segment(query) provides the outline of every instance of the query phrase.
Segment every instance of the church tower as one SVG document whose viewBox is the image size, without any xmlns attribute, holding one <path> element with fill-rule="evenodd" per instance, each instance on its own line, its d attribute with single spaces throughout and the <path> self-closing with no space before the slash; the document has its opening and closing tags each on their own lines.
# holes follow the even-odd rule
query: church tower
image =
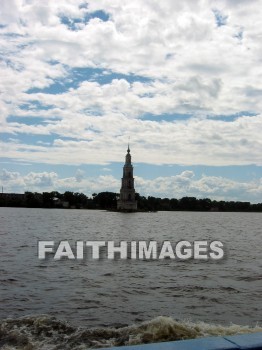
<svg viewBox="0 0 262 350">
<path fill-rule="evenodd" d="M 117 209 L 121 211 L 136 211 L 137 209 L 137 202 L 135 199 L 134 176 L 133 178 L 133 167 L 131 161 L 131 157 L 129 145 L 128 143 L 127 155 L 126 153 L 124 168 L 123 166 L 123 174 L 120 192 L 120 198 L 117 202 Z"/>
</svg>

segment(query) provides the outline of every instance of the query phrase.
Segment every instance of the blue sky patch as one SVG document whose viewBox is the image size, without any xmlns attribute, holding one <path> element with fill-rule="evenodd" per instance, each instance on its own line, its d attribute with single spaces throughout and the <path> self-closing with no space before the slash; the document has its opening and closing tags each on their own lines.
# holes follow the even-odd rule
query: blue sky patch
<svg viewBox="0 0 262 350">
<path fill-rule="evenodd" d="M 258 115 L 255 113 L 244 111 L 231 115 L 221 115 L 207 116 L 207 119 L 218 120 L 220 120 L 226 122 L 232 122 L 236 120 L 240 117 L 244 116 L 251 117 Z"/>
<path fill-rule="evenodd" d="M 233 36 L 240 41 L 243 39 L 243 30 L 240 31 Z"/>
<path fill-rule="evenodd" d="M 44 119 L 40 117 L 29 116 L 25 117 L 15 116 L 9 116 L 7 119 L 8 122 L 13 123 L 18 123 L 28 125 L 45 125 L 49 122 L 52 122 L 57 121 L 62 119 L 60 118 L 46 118 Z"/>
<path fill-rule="evenodd" d="M 83 24 L 85 25 L 92 19 L 97 18 L 102 21 L 104 22 L 108 21 L 110 17 L 109 14 L 102 10 L 99 10 L 94 12 L 88 13 L 84 13 L 86 14 L 82 17 L 84 18 L 76 18 L 68 17 L 64 15 L 61 15 L 60 18 L 61 23 L 67 26 L 67 28 L 73 31 L 76 31 L 80 29 L 79 24 Z"/>
<path fill-rule="evenodd" d="M 51 105 L 45 105 L 38 101 L 34 100 L 29 100 L 28 103 L 26 103 L 19 105 L 20 110 L 27 110 L 25 111 L 32 110 L 38 110 L 36 111 L 43 110 L 48 110 L 54 107 Z M 9 119 L 11 117 L 10 115 Z"/>
<path fill-rule="evenodd" d="M 69 69 L 69 67 L 65 67 L 67 72 L 67 76 L 59 79 L 54 80 L 50 86 L 41 89 L 39 88 L 32 88 L 27 91 L 28 94 L 40 93 L 53 94 L 61 94 L 66 92 L 70 89 L 77 89 L 82 82 L 88 81 L 92 82 L 96 82 L 101 85 L 109 84 L 115 79 L 123 79 L 131 84 L 135 82 L 147 83 L 153 81 L 153 80 L 146 77 L 135 75 L 133 74 L 127 75 L 119 73 L 115 73 L 111 71 L 107 71 L 101 68 L 91 68 L 87 67 L 83 68 L 75 68 Z"/>
<path fill-rule="evenodd" d="M 217 26 L 219 27 L 223 26 L 227 24 L 227 20 L 228 16 L 225 15 L 220 11 L 216 9 L 213 10 L 213 11 L 215 18 Z"/>
</svg>

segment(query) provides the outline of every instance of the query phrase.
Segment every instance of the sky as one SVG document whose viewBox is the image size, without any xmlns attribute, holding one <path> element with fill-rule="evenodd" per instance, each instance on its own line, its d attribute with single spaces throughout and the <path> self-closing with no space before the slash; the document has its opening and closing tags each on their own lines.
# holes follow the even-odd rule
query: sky
<svg viewBox="0 0 262 350">
<path fill-rule="evenodd" d="M 82 192 L 89 196 L 95 192 L 109 191 L 120 192 L 122 169 L 129 139 L 134 169 L 136 191 L 141 195 L 174 198 L 190 196 L 220 200 L 236 200 L 262 203 L 262 0 L 131 0 L 58 0 L 0 0 L 0 183 L 4 192 L 45 191 L 67 191 Z"/>
</svg>

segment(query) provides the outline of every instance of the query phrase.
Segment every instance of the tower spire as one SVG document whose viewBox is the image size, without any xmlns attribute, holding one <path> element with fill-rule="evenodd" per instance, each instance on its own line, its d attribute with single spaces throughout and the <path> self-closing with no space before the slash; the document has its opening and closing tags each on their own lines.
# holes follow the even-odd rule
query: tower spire
<svg viewBox="0 0 262 350">
<path fill-rule="evenodd" d="M 136 211 L 137 209 L 137 202 L 135 198 L 134 178 L 133 175 L 133 166 L 131 161 L 131 157 L 129 143 L 128 141 L 127 155 L 126 153 L 124 168 L 123 166 L 123 175 L 121 183 L 120 196 L 120 198 L 117 203 L 117 209 L 121 211 Z"/>
</svg>

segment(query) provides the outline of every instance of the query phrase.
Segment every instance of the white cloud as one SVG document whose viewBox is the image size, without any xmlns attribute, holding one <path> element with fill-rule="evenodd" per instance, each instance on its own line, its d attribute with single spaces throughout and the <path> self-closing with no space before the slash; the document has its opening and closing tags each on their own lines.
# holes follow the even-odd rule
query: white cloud
<svg viewBox="0 0 262 350">
<path fill-rule="evenodd" d="M 10 69 L 9 74 L 12 82 L 16 82 L 16 87 L 24 90 L 30 87 L 44 87 L 51 83 L 54 78 L 68 74 L 62 68 L 61 63 L 70 67 L 101 67 L 128 74 L 132 73 L 159 79 L 169 78 L 164 82 L 167 89 L 172 89 L 173 84 L 184 95 L 179 102 L 191 103 L 193 107 L 204 107 L 210 112 L 226 113 L 231 110 L 237 110 L 241 107 L 249 106 L 248 99 L 245 95 L 245 87 L 249 84 L 254 87 L 261 86 L 258 72 L 261 47 L 259 40 L 261 33 L 260 19 L 262 10 L 258 2 L 243 2 L 241 7 L 233 7 L 228 1 L 184 1 L 182 5 L 171 1 L 160 2 L 146 0 L 129 2 L 115 0 L 112 4 L 104 1 L 89 2 L 89 9 L 79 8 L 80 1 L 73 2 L 63 1 L 56 3 L 49 1 L 44 4 L 34 1 L 28 3 L 3 1 L 2 23 L 9 24 L 7 28 L 2 29 L 3 34 L 17 28 L 17 32 L 24 35 L 8 42 L 3 40 L 12 63 L 22 67 L 20 71 Z M 98 19 L 91 19 L 80 31 L 72 31 L 60 21 L 61 14 L 70 18 L 83 18 L 87 11 L 91 12 L 102 8 L 111 15 L 110 20 L 105 22 Z M 216 27 L 213 9 L 218 7 L 228 16 L 227 26 Z M 219 81 L 220 89 L 216 96 L 217 101 L 207 101 Z M 207 93 L 203 95 L 202 87 L 193 83 L 202 80 Z M 236 37 L 240 30 L 244 33 L 241 42 Z M 60 62 L 56 65 L 47 64 L 50 60 Z M 255 102 L 261 106 L 258 98 Z M 187 94 L 183 89 L 186 85 Z M 239 97 L 239 88 L 242 93 Z"/>
<path fill-rule="evenodd" d="M 17 172 L 10 172 L 5 169 L 3 169 L 3 171 L 1 175 L 1 180 L 5 182 L 9 182 L 16 181 L 20 176 L 21 175 Z"/>
<path fill-rule="evenodd" d="M 139 177 L 136 180 L 136 190 L 141 194 L 172 198 L 180 198 L 184 196 L 194 196 L 198 198 L 203 198 L 207 197 L 212 199 L 223 200 L 237 200 L 258 202 L 261 201 L 262 190 L 261 185 L 261 180 L 246 182 L 240 182 L 221 177 L 201 175 L 203 176 L 199 179 L 194 179 L 194 173 L 191 171 L 185 171 L 179 175 L 167 177 L 159 177 L 152 180 L 146 180 Z"/>
<path fill-rule="evenodd" d="M 58 176 L 57 175 L 55 172 L 51 172 L 51 173 L 46 172 L 38 173 L 31 172 L 22 178 L 26 187 L 40 187 L 38 188 L 46 187 L 50 187 L 54 186 L 55 183 Z"/>
<path fill-rule="evenodd" d="M 241 182 L 221 177 L 209 176 L 202 175 L 200 179 L 195 179 L 195 174 L 191 171 L 187 170 L 178 175 L 163 177 L 158 177 L 151 180 L 136 176 L 135 179 L 135 186 L 136 190 L 140 195 L 173 198 L 181 198 L 185 196 L 194 196 L 200 198 L 204 198 L 208 197 L 212 199 L 223 200 L 238 200 L 256 202 L 261 201 L 262 189 L 262 178 L 255 181 L 245 182 Z M 54 172 L 49 173 L 45 172 L 39 173 L 31 172 L 25 175 L 15 172 L 11 172 L 3 169 L 1 177 L 5 192 L 10 192 L 17 191 L 21 192 L 26 191 L 37 191 L 39 192 L 56 190 L 62 192 L 69 190 L 76 192 L 82 192 L 90 196 L 94 192 L 110 191 L 119 193 L 121 183 L 120 178 L 117 179 L 111 175 L 101 175 L 97 177 L 84 177 L 82 170 L 80 182 L 76 177 L 61 178 Z M 77 174 L 81 173 L 79 168 Z"/>
<path fill-rule="evenodd" d="M 25 125 L 21 126 L 14 123 L 7 128 L 13 132 L 24 132 L 50 134 L 54 132 L 60 134 L 64 137 L 75 137 L 75 140 L 56 138 L 51 145 L 40 144 L 36 145 L 28 145 L 16 142 L 0 142 L 0 149 L 6 157 L 19 160 L 55 164 L 106 164 L 112 161 L 120 162 L 123 157 L 123 150 L 126 146 L 128 135 L 132 135 L 132 152 L 134 163 L 199 165 L 243 165 L 254 164 L 261 165 L 261 156 L 262 144 L 260 133 L 262 126 L 262 115 L 252 117 L 242 116 L 231 122 L 208 119 L 190 119 L 186 121 L 168 122 L 162 122 L 132 119 L 123 116 L 99 117 L 79 117 L 80 124 L 70 124 L 65 120 L 37 127 Z"/>
<path fill-rule="evenodd" d="M 89 1 L 87 6 L 83 6 L 83 0 L 40 1 L 2 0 L 0 15 L 0 43 L 3 52 L 0 65 L 0 119 L 1 131 L 17 136 L 38 136 L 36 143 L 31 145 L 30 141 L 2 142 L 0 146 L 3 155 L 14 160 L 58 164 L 105 164 L 122 159 L 122 150 L 128 135 L 132 137 L 135 162 L 159 164 L 243 165 L 252 164 L 261 165 L 261 154 L 262 148 L 260 131 L 262 127 L 262 82 L 261 78 L 262 32 L 261 24 L 262 10 L 261 1 L 201 0 L 172 1 L 138 0 Z M 102 84 L 99 79 L 101 73 L 66 89 L 73 68 L 101 68 L 105 74 L 121 73 L 127 75 Z M 59 81 L 66 88 L 64 93 L 28 92 L 32 88 L 44 89 Z M 162 114 L 193 114 L 192 120 L 161 122 Z M 97 18 L 86 19 L 86 15 L 101 9 L 110 16 L 108 22 Z M 218 27 L 213 10 L 219 11 L 226 19 L 224 25 Z M 239 118 L 229 122 L 217 120 L 216 116 L 238 114 Z M 39 118 L 39 124 L 31 125 L 23 120 L 33 118 Z M 43 177 L 34 180 L 47 184 L 55 179 Z M 73 30 L 63 21 L 66 17 L 70 23 L 79 22 Z M 149 114 L 155 116 L 155 121 L 142 119 Z M 43 135 L 50 136 L 50 140 L 40 140 Z M 82 184 L 83 180 L 76 174 L 75 179 Z M 201 183 L 209 191 L 209 183 Z M 164 188 L 164 184 L 160 181 L 157 186 Z M 191 181 L 182 176 L 183 181 Z M 17 117 L 11 122 L 10 117 Z"/>
<path fill-rule="evenodd" d="M 83 170 L 79 169 L 77 169 L 75 176 L 76 181 L 80 183 L 84 178 L 85 172 Z"/>
</svg>

